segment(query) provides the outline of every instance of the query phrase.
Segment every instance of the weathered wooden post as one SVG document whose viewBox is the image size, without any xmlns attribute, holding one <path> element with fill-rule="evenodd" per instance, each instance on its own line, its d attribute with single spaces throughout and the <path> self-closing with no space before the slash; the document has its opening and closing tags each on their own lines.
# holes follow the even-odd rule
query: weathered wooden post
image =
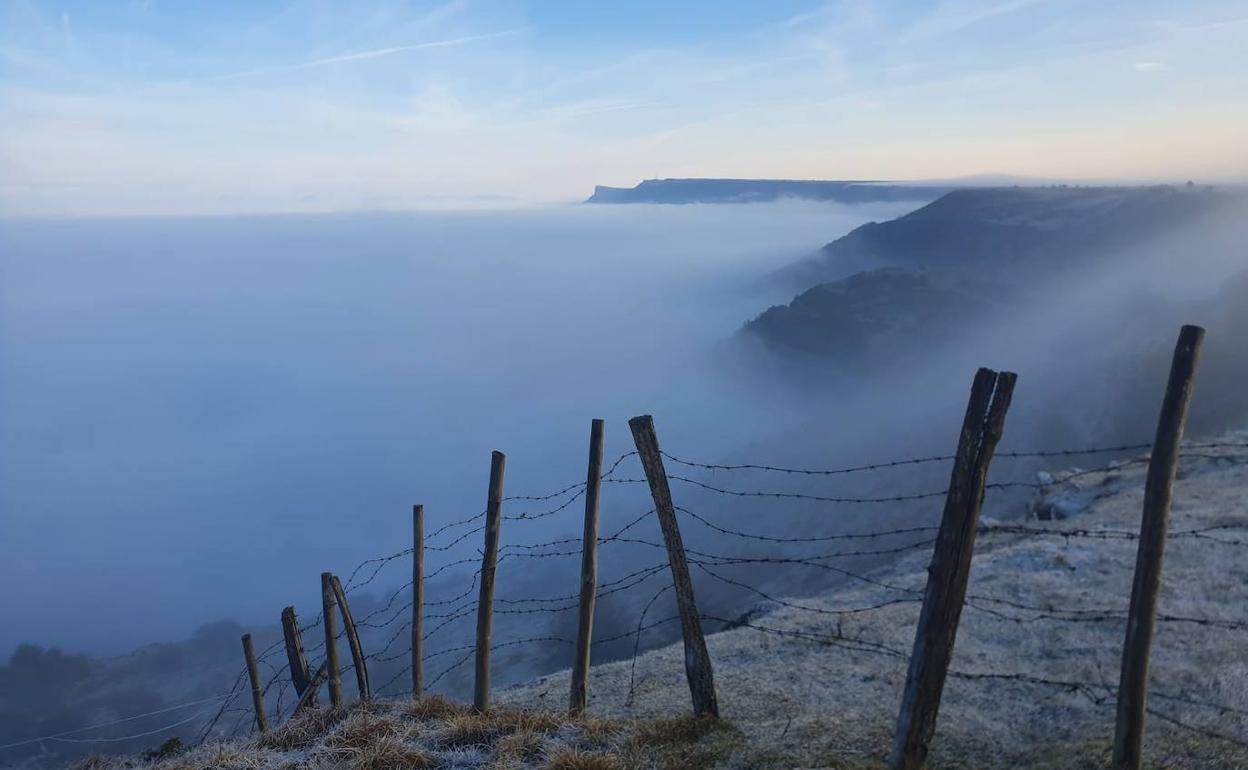
<svg viewBox="0 0 1248 770">
<path fill-rule="evenodd" d="M 569 711 L 574 717 L 584 713 L 587 706 L 589 672 L 591 660 L 591 644 L 597 585 L 597 551 L 599 504 L 603 450 L 604 420 L 594 419 L 591 424 L 591 430 L 585 498 L 585 510 L 578 629 L 570 695 Z"/>
<path fill-rule="evenodd" d="M 718 718 L 718 709 L 711 662 L 695 601 L 686 557 L 652 416 L 644 415 L 630 419 L 629 424 L 649 485 L 662 531 L 669 560 L 679 612 L 685 655 L 685 667 L 695 715 Z"/>
<path fill-rule="evenodd" d="M 332 584 L 332 573 L 325 572 L 321 574 L 322 597 L 322 614 L 325 637 L 326 657 L 325 664 L 331 707 L 336 708 L 342 706 L 342 691 L 338 651 L 336 639 L 337 634 L 334 615 L 335 599 Z"/>
<path fill-rule="evenodd" d="M 413 698 L 420 698 L 423 694 L 423 639 L 424 565 L 424 528 L 423 505 L 413 505 L 413 560 L 412 564 L 413 586 L 413 596 L 411 614 L 411 677 Z"/>
<path fill-rule="evenodd" d="M 315 700 L 315 696 L 320 686 L 326 675 L 327 666 L 323 662 L 318 668 L 316 672 L 311 675 L 308 688 L 298 701 L 292 716 L 300 714 L 306 708 L 314 704 Z"/>
<path fill-rule="evenodd" d="M 1189 325 L 1182 327 L 1173 356 L 1171 369 L 1160 413 L 1146 480 L 1141 527 L 1121 668 L 1113 758 L 1114 770 L 1139 770 L 1142 763 L 1150 653 L 1155 622 L 1172 495 L 1181 443 L 1189 410 L 1204 328 Z"/>
<path fill-rule="evenodd" d="M 343 588 L 337 576 L 331 576 L 331 586 L 339 609 L 343 619 L 344 629 L 353 661 L 359 695 L 362 700 L 368 700 L 371 695 L 365 657 L 363 653 L 356 626 Z"/>
<path fill-rule="evenodd" d="M 268 724 L 266 715 L 262 688 L 259 677 L 257 662 L 250 634 L 242 634 L 242 644 L 252 693 L 253 705 L 257 727 L 261 733 L 267 732 Z"/>
<path fill-rule="evenodd" d="M 934 549 L 899 715 L 890 765 L 895 770 L 921 770 L 926 762 L 966 592 L 985 486 L 992 454 L 1001 437 L 1016 378 L 1014 373 L 980 369 L 976 374 L 963 423 L 941 523 Z"/>
<path fill-rule="evenodd" d="M 282 609 L 281 621 L 291 680 L 298 697 L 302 699 L 310 684 L 311 679 L 304 647 L 295 609 L 292 605 Z M 315 693 L 310 701 L 315 704 Z"/>
<path fill-rule="evenodd" d="M 488 711 L 490 699 L 490 650 L 492 630 L 492 611 L 499 537 L 500 533 L 505 457 L 503 453 L 494 450 L 492 457 L 487 502 L 484 549 L 481 569 L 475 657 L 474 710 L 480 712 Z"/>
</svg>

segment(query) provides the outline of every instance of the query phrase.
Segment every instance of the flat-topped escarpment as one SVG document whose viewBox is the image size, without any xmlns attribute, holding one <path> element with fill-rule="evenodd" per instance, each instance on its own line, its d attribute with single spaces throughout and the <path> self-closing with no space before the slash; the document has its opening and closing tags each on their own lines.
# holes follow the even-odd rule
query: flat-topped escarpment
<svg viewBox="0 0 1248 770">
<path fill-rule="evenodd" d="M 685 178 L 646 180 L 631 188 L 596 186 L 593 195 L 584 202 L 609 204 L 638 203 L 685 204 L 690 203 L 744 203 L 773 201 L 790 198 L 847 203 L 861 203 L 895 201 L 931 201 L 953 188 L 946 186 L 898 183 L 872 180 L 783 180 Z"/>
</svg>

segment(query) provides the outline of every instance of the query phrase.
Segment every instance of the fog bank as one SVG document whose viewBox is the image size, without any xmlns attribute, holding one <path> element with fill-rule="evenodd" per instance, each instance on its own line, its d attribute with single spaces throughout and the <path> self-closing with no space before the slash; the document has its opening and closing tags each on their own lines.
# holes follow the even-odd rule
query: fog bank
<svg viewBox="0 0 1248 770">
<path fill-rule="evenodd" d="M 0 656 L 23 640 L 94 653 L 118 653 L 143 642 L 183 636 L 201 622 L 220 617 L 274 622 L 282 605 L 314 600 L 318 574 L 407 546 L 410 503 L 425 502 L 431 527 L 483 508 L 490 449 L 508 452 L 508 493 L 540 492 L 581 478 L 589 419 L 606 417 L 609 457 L 631 449 L 624 420 L 643 411 L 656 414 L 666 442 L 715 451 L 788 424 L 796 407 L 707 366 L 712 349 L 758 309 L 785 298 L 754 279 L 862 223 L 903 214 L 909 204 L 849 207 L 789 202 L 757 205 L 580 207 L 488 212 L 0 223 L 0 573 L 17 590 L 6 592 L 5 615 L 22 620 L 0 629 Z"/>
</svg>

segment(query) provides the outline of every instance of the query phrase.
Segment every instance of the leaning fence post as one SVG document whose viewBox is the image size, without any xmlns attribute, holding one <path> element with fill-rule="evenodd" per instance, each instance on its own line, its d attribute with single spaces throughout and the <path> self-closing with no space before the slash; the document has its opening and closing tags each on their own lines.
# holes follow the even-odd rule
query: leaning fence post
<svg viewBox="0 0 1248 770">
<path fill-rule="evenodd" d="M 685 551 L 679 530 L 667 476 L 665 471 L 652 416 L 644 415 L 630 419 L 629 424 L 641 462 L 646 474 L 667 550 L 679 612 L 684 646 L 686 674 L 691 693 L 695 716 L 719 717 L 711 663 L 696 605 Z"/>
<path fill-rule="evenodd" d="M 268 724 L 265 712 L 263 693 L 259 677 L 257 662 L 250 633 L 242 635 L 242 643 L 251 689 L 256 723 L 259 730 L 262 734 L 268 730 Z"/>
<path fill-rule="evenodd" d="M 414 698 L 420 698 L 423 694 L 423 635 L 424 567 L 424 528 L 423 505 L 418 504 L 413 506 L 413 560 L 412 564 L 413 586 L 413 596 L 411 612 L 411 659 L 412 693 Z"/>
<path fill-rule="evenodd" d="M 1172 494 L 1181 442 L 1187 419 L 1204 328 L 1189 325 L 1182 327 L 1173 356 L 1169 378 L 1160 413 L 1146 481 L 1141 528 L 1121 668 L 1113 758 L 1114 770 L 1137 770 L 1141 767 L 1151 643 L 1153 636 Z"/>
<path fill-rule="evenodd" d="M 310 683 L 310 676 L 304 647 L 295 609 L 293 606 L 288 606 L 281 612 L 281 621 L 291 680 L 297 695 L 301 700 Z M 311 701 L 315 703 L 315 693 Z"/>
<path fill-rule="evenodd" d="M 356 626 L 351 613 L 345 592 L 338 577 L 331 575 L 331 585 L 343 620 L 344 628 L 352 658 L 357 681 L 358 696 L 363 700 L 368 700 L 371 695 L 365 657 L 363 653 Z"/>
<path fill-rule="evenodd" d="M 594 419 L 591 424 L 591 432 L 585 498 L 585 509 L 578 630 L 571 684 L 569 711 L 574 716 L 582 714 L 587 706 L 589 669 L 591 660 L 591 643 L 597 585 L 597 549 L 599 504 L 603 450 L 603 438 L 604 420 Z"/>
<path fill-rule="evenodd" d="M 334 616 L 335 606 L 335 599 L 332 587 L 332 573 L 324 572 L 321 576 L 322 598 L 322 614 L 325 636 L 326 658 L 325 664 L 331 707 L 336 708 L 342 706 L 342 691 L 338 651 L 336 639 L 337 634 Z"/>
<path fill-rule="evenodd" d="M 474 710 L 480 712 L 488 711 L 490 698 L 490 651 L 492 627 L 492 610 L 499 537 L 500 531 L 505 457 L 502 452 L 494 451 L 492 457 L 487 503 L 484 547 L 481 569 L 475 657 Z"/>
<path fill-rule="evenodd" d="M 315 696 L 321 685 L 326 675 L 326 663 L 322 663 L 309 679 L 309 687 L 298 701 L 294 710 L 292 716 L 299 715 L 306 708 L 314 704 Z"/>
<path fill-rule="evenodd" d="M 1016 374 L 980 368 L 976 374 L 963 423 L 939 532 L 935 544 L 900 710 L 890 765 L 895 770 L 921 770 L 925 765 L 965 597 L 988 470 L 993 452 L 1001 437 L 1016 378 Z"/>
</svg>

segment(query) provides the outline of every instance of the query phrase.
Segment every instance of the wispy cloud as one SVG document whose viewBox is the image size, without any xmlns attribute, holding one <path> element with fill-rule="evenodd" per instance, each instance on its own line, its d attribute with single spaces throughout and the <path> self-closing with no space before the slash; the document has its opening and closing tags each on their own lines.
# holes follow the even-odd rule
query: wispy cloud
<svg viewBox="0 0 1248 770">
<path fill-rule="evenodd" d="M 515 28 L 487 33 L 430 41 L 401 46 L 388 47 L 356 52 L 290 64 L 256 68 L 218 75 L 200 79 L 195 82 L 210 82 L 232 80 L 250 77 L 291 72 L 337 64 L 376 59 L 401 53 L 421 50 L 451 47 L 511 36 L 523 32 L 525 28 Z"/>
<path fill-rule="evenodd" d="M 1248 157 L 1241 127 L 1248 118 L 1243 81 L 1242 20 L 1214 10 L 1170 7 L 1162 0 L 1112 0 L 1122 12 L 1111 15 L 1053 0 L 941 0 L 926 6 L 875 0 L 810 3 L 813 13 L 754 22 L 693 37 L 663 37 L 642 23 L 577 28 L 537 7 L 541 0 L 371 0 L 354 9 L 293 2 L 274 15 L 201 13 L 202 28 L 188 28 L 183 13 L 161 15 L 157 2 L 141 22 L 120 11 L 107 23 L 74 15 L 66 25 L 50 0 L 46 10 L 0 24 L 0 209 L 75 212 L 220 209 L 279 210 L 312 194 L 324 206 L 372 205 L 377 196 L 420 202 L 438 195 L 460 198 L 485 189 L 538 201 L 571 198 L 596 183 L 629 183 L 654 174 L 948 177 L 991 168 L 1019 173 L 1201 175 Z M 1100 136 L 1111 132 L 1132 139 L 1111 156 L 1086 154 L 1083 143 L 1063 144 L 1052 136 Z M 1181 131 L 1139 100 L 1163 97 L 1186 116 Z M 1187 153 L 1154 151 L 1199 134 Z M 1108 102 L 1121 107 L 1106 124 L 1101 109 Z"/>
</svg>

